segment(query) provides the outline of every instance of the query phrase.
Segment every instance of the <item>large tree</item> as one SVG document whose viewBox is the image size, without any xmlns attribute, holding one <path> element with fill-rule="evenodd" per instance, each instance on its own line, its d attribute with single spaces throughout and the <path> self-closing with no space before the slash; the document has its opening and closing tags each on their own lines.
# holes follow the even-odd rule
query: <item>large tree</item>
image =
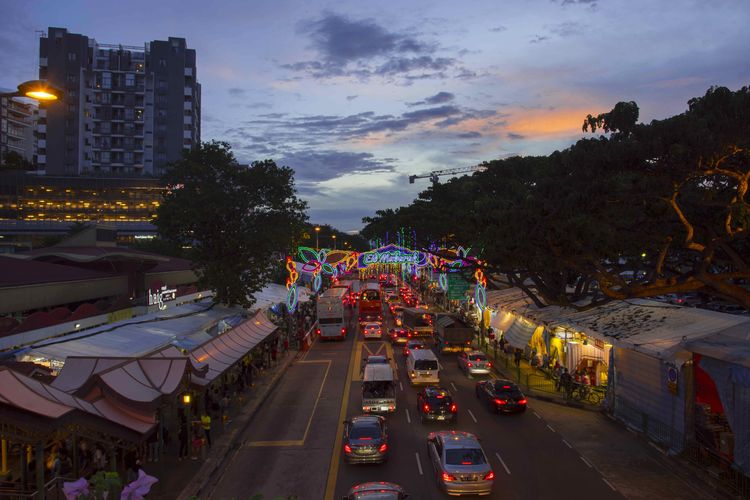
<svg viewBox="0 0 750 500">
<path fill-rule="evenodd" d="M 202 143 L 169 168 L 164 180 L 170 188 L 158 211 L 157 225 L 162 236 L 183 246 L 192 246 L 192 254 L 202 285 L 215 291 L 215 301 L 223 303 L 249 305 L 254 302 L 253 295 L 268 282 L 278 261 L 291 250 L 306 221 L 306 203 L 297 198 L 292 169 L 278 166 L 271 160 L 255 162 L 249 167 L 238 164 L 228 144 L 221 142 Z"/>
</svg>

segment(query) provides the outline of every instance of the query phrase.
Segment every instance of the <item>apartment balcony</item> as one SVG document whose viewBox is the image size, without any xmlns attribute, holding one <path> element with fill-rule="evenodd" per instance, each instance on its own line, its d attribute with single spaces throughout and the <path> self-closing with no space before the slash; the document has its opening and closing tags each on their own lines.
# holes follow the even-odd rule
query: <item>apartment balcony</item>
<svg viewBox="0 0 750 500">
<path fill-rule="evenodd" d="M 44 124 L 37 124 L 36 129 L 37 132 L 40 133 L 46 133 L 46 125 Z"/>
<path fill-rule="evenodd" d="M 48 59 L 45 57 L 39 59 L 39 66 L 42 67 L 47 67 L 48 65 Z"/>
<path fill-rule="evenodd" d="M 45 164 L 46 162 L 46 155 L 37 155 L 37 163 L 41 164 Z"/>
<path fill-rule="evenodd" d="M 184 87 L 184 96 L 191 96 L 193 95 L 193 91 L 192 87 L 186 87 L 188 86 Z"/>
<path fill-rule="evenodd" d="M 193 105 L 192 101 L 186 101 L 188 102 L 184 102 L 183 110 L 191 110 L 193 109 Z"/>
<path fill-rule="evenodd" d="M 188 67 L 185 67 L 184 70 L 184 76 L 193 76 L 193 73 L 192 68 Z"/>
<path fill-rule="evenodd" d="M 37 148 L 42 149 L 46 148 L 46 140 L 44 139 L 40 139 L 38 140 L 37 141 Z"/>
<path fill-rule="evenodd" d="M 184 130 L 186 131 L 183 131 L 183 138 L 186 139 L 192 139 L 192 131 L 188 130 Z"/>
</svg>

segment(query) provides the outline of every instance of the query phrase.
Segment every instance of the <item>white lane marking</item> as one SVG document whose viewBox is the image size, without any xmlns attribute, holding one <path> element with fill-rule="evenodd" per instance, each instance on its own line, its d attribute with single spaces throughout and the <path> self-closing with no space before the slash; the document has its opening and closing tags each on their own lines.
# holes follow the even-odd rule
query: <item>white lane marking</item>
<svg viewBox="0 0 750 500">
<path fill-rule="evenodd" d="M 402 382 L 399 382 L 401 392 L 402 391 L 404 391 L 403 385 Z"/>
<path fill-rule="evenodd" d="M 617 491 L 616 489 L 606 478 L 602 477 L 602 479 L 613 491 Z"/>
<path fill-rule="evenodd" d="M 548 424 L 547 423 L 547 428 L 554 433 L 557 432 Z"/>
<path fill-rule="evenodd" d="M 562 439 L 563 443 L 569 448 L 572 449 L 572 446 L 564 439 Z"/>
<path fill-rule="evenodd" d="M 443 370 L 444 369 L 441 363 L 438 361 L 439 370 Z"/>
<path fill-rule="evenodd" d="M 407 409 L 405 409 L 406 415 L 407 420 L 409 424 L 411 423 L 411 419 L 410 417 L 409 410 Z"/>
<path fill-rule="evenodd" d="M 498 459 L 508 475 L 512 474 L 511 473 L 509 469 L 497 451 L 495 454 Z"/>
<path fill-rule="evenodd" d="M 593 466 L 587 459 L 582 456 L 580 456 L 581 460 L 590 468 L 593 468 Z"/>
<path fill-rule="evenodd" d="M 543 418 L 535 411 L 533 411 L 533 414 L 539 419 Z"/>
<path fill-rule="evenodd" d="M 472 412 L 471 410 L 467 409 L 467 411 L 475 423 L 477 423 L 477 419 L 476 418 Z"/>
<path fill-rule="evenodd" d="M 458 391 L 458 389 L 452 381 L 451 383 L 450 383 L 454 390 L 454 391 Z"/>
<path fill-rule="evenodd" d="M 423 475 L 423 471 L 419 455 L 418 451 L 417 453 L 415 453 L 417 463 L 420 476 L 421 475 Z"/>
<path fill-rule="evenodd" d="M 660 453 L 666 456 L 666 453 L 662 448 L 650 441 L 649 440 L 648 444 Z"/>
</svg>

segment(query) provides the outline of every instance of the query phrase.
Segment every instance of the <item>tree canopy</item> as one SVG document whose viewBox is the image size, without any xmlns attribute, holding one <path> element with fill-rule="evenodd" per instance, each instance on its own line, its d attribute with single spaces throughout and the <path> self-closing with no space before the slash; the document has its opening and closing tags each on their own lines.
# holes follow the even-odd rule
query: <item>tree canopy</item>
<svg viewBox="0 0 750 500">
<path fill-rule="evenodd" d="M 568 148 L 546 156 L 516 157 L 487 162 L 487 170 L 430 187 L 408 206 L 381 212 L 365 220 L 364 234 L 400 227 L 414 228 L 428 247 L 431 240 L 482 248 L 482 260 L 491 270 L 506 275 L 511 283 L 523 288 L 540 304 L 573 305 L 588 296 L 587 308 L 610 300 L 653 296 L 667 293 L 698 292 L 727 299 L 750 308 L 750 264 L 748 186 L 750 178 L 750 90 L 746 87 L 734 92 L 722 87 L 709 89 L 703 97 L 690 100 L 685 113 L 647 124 L 637 123 L 638 107 L 634 102 L 618 103 L 611 112 L 585 118 L 583 129 L 601 129 L 610 135 L 583 139 Z"/>
<path fill-rule="evenodd" d="M 202 285 L 215 290 L 215 301 L 223 303 L 249 305 L 254 302 L 252 295 L 267 284 L 279 262 L 292 248 L 306 221 L 306 203 L 297 198 L 292 169 L 278 166 L 271 160 L 253 162 L 250 167 L 239 165 L 226 142 L 202 143 L 169 168 L 163 180 L 170 188 L 159 208 L 156 223 L 162 236 L 179 245 L 192 247 L 192 256 Z"/>
</svg>

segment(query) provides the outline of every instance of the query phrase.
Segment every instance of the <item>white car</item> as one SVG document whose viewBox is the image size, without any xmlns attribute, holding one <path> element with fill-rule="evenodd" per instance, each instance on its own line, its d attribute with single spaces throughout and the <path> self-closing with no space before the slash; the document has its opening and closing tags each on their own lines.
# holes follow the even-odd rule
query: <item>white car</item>
<svg viewBox="0 0 750 500">
<path fill-rule="evenodd" d="M 380 323 L 370 322 L 372 323 L 367 323 L 363 324 L 362 329 L 363 335 L 365 339 L 375 338 L 379 340 L 382 336 L 382 328 Z"/>
</svg>

